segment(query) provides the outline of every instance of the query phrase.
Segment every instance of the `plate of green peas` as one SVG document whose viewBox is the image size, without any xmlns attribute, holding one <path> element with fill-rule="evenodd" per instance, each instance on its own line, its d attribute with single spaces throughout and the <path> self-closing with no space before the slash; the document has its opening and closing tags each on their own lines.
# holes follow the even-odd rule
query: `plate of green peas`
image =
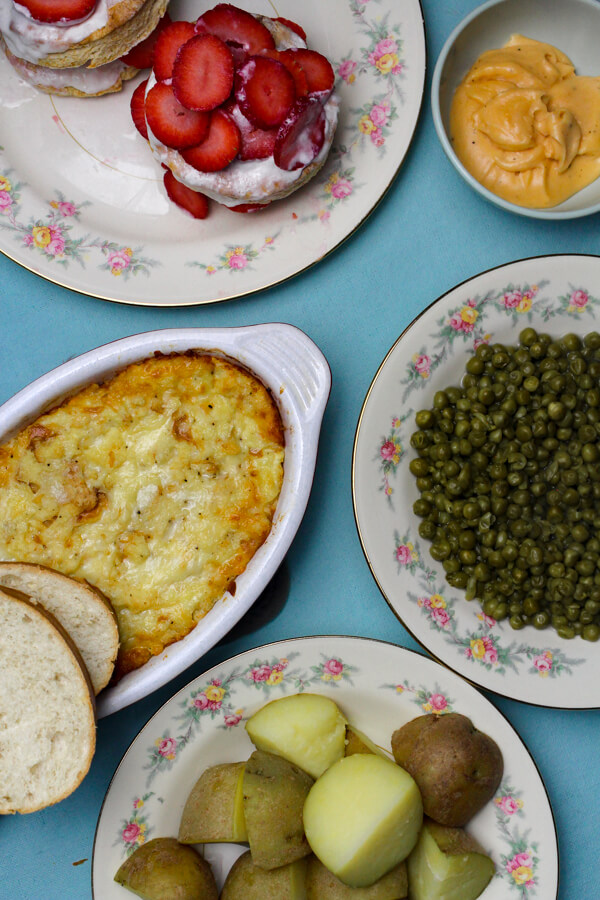
<svg viewBox="0 0 600 900">
<path fill-rule="evenodd" d="M 479 686 L 511 698 L 552 708 L 598 708 L 597 678 L 600 631 L 600 258 L 580 255 L 557 255 L 520 260 L 480 274 L 438 297 L 397 339 L 376 373 L 363 404 L 355 436 L 352 483 L 355 518 L 364 554 L 381 592 L 404 626 L 431 655 Z"/>
</svg>

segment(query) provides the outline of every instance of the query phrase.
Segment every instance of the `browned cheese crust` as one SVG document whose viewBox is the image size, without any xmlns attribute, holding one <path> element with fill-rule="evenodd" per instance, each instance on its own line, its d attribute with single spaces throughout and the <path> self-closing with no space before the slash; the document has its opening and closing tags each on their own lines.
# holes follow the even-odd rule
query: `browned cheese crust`
<svg viewBox="0 0 600 900">
<path fill-rule="evenodd" d="M 102 385 L 93 384 L 40 417 L 0 448 L 0 559 L 40 563 L 94 585 L 110 598 L 117 616 L 121 643 L 116 670 L 117 679 L 190 632 L 232 584 L 270 533 L 283 478 L 284 440 L 281 417 L 272 396 L 256 377 L 235 363 L 210 355 L 191 353 L 149 359 L 131 365 Z"/>
</svg>

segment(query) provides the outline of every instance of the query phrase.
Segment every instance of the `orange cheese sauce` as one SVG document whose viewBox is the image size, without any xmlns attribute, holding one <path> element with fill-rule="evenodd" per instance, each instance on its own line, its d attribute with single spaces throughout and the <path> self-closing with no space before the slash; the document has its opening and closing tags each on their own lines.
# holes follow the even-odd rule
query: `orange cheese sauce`
<svg viewBox="0 0 600 900">
<path fill-rule="evenodd" d="M 500 197 L 517 205 L 530 208 L 547 208 L 559 204 L 600 176 L 600 77 L 577 76 L 571 60 L 554 46 L 514 34 L 504 47 L 482 53 L 455 92 L 451 109 L 450 124 L 451 141 L 459 159 L 471 174 L 485 187 Z"/>
</svg>

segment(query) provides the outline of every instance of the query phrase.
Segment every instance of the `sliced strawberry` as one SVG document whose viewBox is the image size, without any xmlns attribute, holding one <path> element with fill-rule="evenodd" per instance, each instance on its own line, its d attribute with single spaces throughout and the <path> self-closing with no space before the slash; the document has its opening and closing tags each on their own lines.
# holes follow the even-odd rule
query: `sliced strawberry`
<svg viewBox="0 0 600 900">
<path fill-rule="evenodd" d="M 248 54 L 242 45 L 230 41 L 226 41 L 227 45 L 232 53 L 234 64 L 236 70 L 242 67 L 248 59 Z"/>
<path fill-rule="evenodd" d="M 306 42 L 307 38 L 306 33 L 302 27 L 296 23 L 286 18 L 280 17 L 276 17 L 274 20 L 284 25 L 294 32 Z"/>
<path fill-rule="evenodd" d="M 240 146 L 240 132 L 230 115 L 217 108 L 211 115 L 208 134 L 204 141 L 193 147 L 182 151 L 182 156 L 187 163 L 202 172 L 212 172 L 222 170 L 234 160 L 238 154 Z"/>
<path fill-rule="evenodd" d="M 128 65 L 140 69 L 151 68 L 153 64 L 153 55 L 155 46 L 159 36 L 166 27 L 172 23 L 168 13 L 165 13 L 158 23 L 154 30 L 144 39 L 137 44 L 126 54 L 120 59 Z"/>
<path fill-rule="evenodd" d="M 33 19 L 40 22 L 53 23 L 69 23 L 83 20 L 91 14 L 97 4 L 97 0 L 18 0 L 18 5 L 23 6 L 27 9 Z"/>
<path fill-rule="evenodd" d="M 240 204 L 232 207 L 226 207 L 231 211 L 239 213 L 251 213 L 266 208 L 271 204 L 268 202 L 263 204 L 253 203 Z"/>
<path fill-rule="evenodd" d="M 335 77 L 332 66 L 325 56 L 313 50 L 299 48 L 286 50 L 281 53 L 282 58 L 290 58 L 300 65 L 306 74 L 309 93 L 315 94 L 324 100 L 330 94 L 333 88 Z"/>
<path fill-rule="evenodd" d="M 148 141 L 148 133 L 145 115 L 145 96 L 148 82 L 147 78 L 136 87 L 131 97 L 130 107 L 132 118 L 135 126 L 139 133 Z"/>
<path fill-rule="evenodd" d="M 177 180 L 171 170 L 167 170 L 163 177 L 164 186 L 169 197 L 174 203 L 188 212 L 195 218 L 199 219 L 203 219 L 207 217 L 209 210 L 209 206 L 207 198 L 202 194 L 191 189 Z"/>
<path fill-rule="evenodd" d="M 181 46 L 195 35 L 193 23 L 179 20 L 169 24 L 159 35 L 154 49 L 153 66 L 156 79 L 162 81 L 171 78 L 174 61 Z"/>
<path fill-rule="evenodd" d="M 276 129 L 252 129 L 248 131 L 244 130 L 240 130 L 241 141 L 239 153 L 240 160 L 263 159 L 272 156 L 274 149 L 277 133 Z"/>
<path fill-rule="evenodd" d="M 308 81 L 305 72 L 291 54 L 286 55 L 276 50 L 266 50 L 260 55 L 279 61 L 288 69 L 294 80 L 297 97 L 308 95 Z"/>
<path fill-rule="evenodd" d="M 232 90 L 234 75 L 234 64 L 231 51 L 221 39 L 211 34 L 198 34 L 183 45 L 177 54 L 173 68 L 173 86 L 176 96 L 183 105 L 190 109 L 208 111 L 216 108 L 228 98 Z"/>
<path fill-rule="evenodd" d="M 174 95 L 172 86 L 162 82 L 157 82 L 147 94 L 145 104 L 145 113 L 148 128 L 159 141 L 168 147 L 178 150 L 193 146 L 203 141 L 208 133 L 210 118 L 208 113 L 190 110 L 182 106 Z"/>
<path fill-rule="evenodd" d="M 296 97 L 294 81 L 290 73 L 282 63 L 264 56 L 252 56 L 236 74 L 235 85 L 235 95 L 242 112 L 256 127 L 266 129 L 279 126 L 285 119 Z"/>
<path fill-rule="evenodd" d="M 240 45 L 248 54 L 255 55 L 266 49 L 275 49 L 274 39 L 268 29 L 257 19 L 253 15 L 230 4 L 220 3 L 200 16 L 195 25 L 197 33 L 210 33 L 217 36 L 225 42 Z"/>
<path fill-rule="evenodd" d="M 311 163 L 316 157 L 323 146 L 325 135 L 326 116 L 322 102 L 316 97 L 308 97 L 297 100 L 285 121 L 278 131 L 274 149 L 274 160 L 277 166 L 287 171 L 303 168 Z"/>
</svg>

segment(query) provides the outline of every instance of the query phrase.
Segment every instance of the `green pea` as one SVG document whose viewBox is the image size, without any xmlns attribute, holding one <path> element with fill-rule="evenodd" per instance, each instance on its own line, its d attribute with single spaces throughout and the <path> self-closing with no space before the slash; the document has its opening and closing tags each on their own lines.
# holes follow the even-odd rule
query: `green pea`
<svg viewBox="0 0 600 900">
<path fill-rule="evenodd" d="M 470 520 L 478 519 L 480 515 L 480 510 L 479 505 L 475 502 L 466 502 L 463 508 L 463 515 L 465 519 Z"/>
<path fill-rule="evenodd" d="M 465 589 L 468 581 L 468 576 L 465 572 L 461 571 L 454 574 L 450 574 L 446 575 L 446 579 L 449 584 L 453 587 L 461 589 Z"/>
<path fill-rule="evenodd" d="M 419 477 L 429 475 L 430 467 L 428 461 L 420 457 L 418 457 L 411 460 L 409 464 L 409 468 L 412 474 Z"/>
<path fill-rule="evenodd" d="M 524 329 L 523 329 L 519 335 L 519 342 L 525 347 L 529 347 L 538 340 L 538 335 L 535 329 L 529 327 Z"/>
<path fill-rule="evenodd" d="M 596 642 L 600 637 L 600 627 L 595 624 L 589 624 L 584 626 L 583 630 L 581 635 L 583 639 L 592 642 Z"/>
<path fill-rule="evenodd" d="M 550 623 L 550 617 L 547 611 L 543 610 L 538 612 L 534 615 L 532 619 L 532 623 L 536 629 L 541 630 L 547 628 Z"/>
<path fill-rule="evenodd" d="M 548 415 L 553 421 L 557 421 L 561 420 L 565 416 L 566 408 L 563 402 L 556 400 L 552 400 L 548 405 Z"/>
<path fill-rule="evenodd" d="M 460 562 L 464 565 L 474 565 L 477 561 L 477 553 L 473 550 L 459 550 L 459 558 Z"/>
<path fill-rule="evenodd" d="M 429 515 L 432 509 L 431 504 L 422 498 L 418 498 L 413 505 L 413 510 L 414 514 L 421 518 L 423 518 Z"/>
<path fill-rule="evenodd" d="M 430 548 L 430 553 L 434 560 L 441 561 L 445 559 L 450 555 L 451 549 L 449 543 L 446 541 L 439 541 L 432 544 Z"/>
<path fill-rule="evenodd" d="M 559 637 L 565 639 L 573 639 L 575 636 L 575 631 L 573 626 L 567 625 L 562 625 L 556 628 Z"/>
<path fill-rule="evenodd" d="M 418 530 L 419 536 L 425 540 L 431 540 L 435 537 L 436 531 L 436 527 L 434 523 L 429 520 L 425 520 L 419 523 Z"/>
</svg>

